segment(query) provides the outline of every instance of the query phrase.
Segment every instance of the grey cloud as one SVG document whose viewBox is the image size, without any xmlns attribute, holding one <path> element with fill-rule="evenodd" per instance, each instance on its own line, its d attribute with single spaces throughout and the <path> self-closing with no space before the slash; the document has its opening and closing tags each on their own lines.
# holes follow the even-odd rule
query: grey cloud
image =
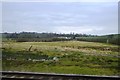
<svg viewBox="0 0 120 80">
<path fill-rule="evenodd" d="M 5 4 L 3 8 L 4 8 L 3 13 L 4 13 L 3 18 L 3 31 L 13 32 L 22 31 L 34 31 L 41 32 L 45 31 L 50 32 L 63 32 L 68 33 L 71 32 L 69 31 L 78 33 L 80 32 L 84 33 L 97 34 L 101 34 L 117 33 L 117 11 L 117 4 L 113 3 L 50 3 L 16 3 L 18 4 L 12 3 L 13 4 L 8 3 L 10 4 Z M 14 29 L 9 29 L 9 28 L 13 28 Z M 109 28 L 109 32 L 108 30 Z"/>
</svg>

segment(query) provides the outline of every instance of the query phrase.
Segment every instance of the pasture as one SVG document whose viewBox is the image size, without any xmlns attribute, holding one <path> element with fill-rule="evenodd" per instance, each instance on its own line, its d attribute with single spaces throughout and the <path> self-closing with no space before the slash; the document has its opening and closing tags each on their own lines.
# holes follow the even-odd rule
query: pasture
<svg viewBox="0 0 120 80">
<path fill-rule="evenodd" d="M 1 45 L 2 53 L 2 61 L 3 71 L 21 71 L 38 72 L 57 73 L 79 74 L 98 75 L 119 75 L 119 70 L 118 72 L 119 67 L 118 65 L 119 59 L 117 58 L 119 58 L 118 54 L 119 50 L 117 45 L 108 44 L 104 43 L 91 42 L 77 41 L 62 41 L 60 42 L 2 42 L 2 47 Z"/>
</svg>

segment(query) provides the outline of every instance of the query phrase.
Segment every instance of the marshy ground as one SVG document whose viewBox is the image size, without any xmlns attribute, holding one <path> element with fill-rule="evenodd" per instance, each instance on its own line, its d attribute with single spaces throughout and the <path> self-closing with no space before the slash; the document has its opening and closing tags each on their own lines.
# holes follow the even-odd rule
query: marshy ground
<svg viewBox="0 0 120 80">
<path fill-rule="evenodd" d="M 3 70 L 6 71 L 21 71 L 38 72 L 57 73 L 79 74 L 100 75 L 119 75 L 119 70 L 118 72 L 119 67 L 118 65 L 119 59 L 119 55 L 118 57 L 119 50 L 117 45 L 113 45 L 109 44 L 92 42 L 74 41 L 62 41 L 60 42 L 3 42 L 2 45 L 1 50 L 2 48 L 2 62 Z"/>
</svg>

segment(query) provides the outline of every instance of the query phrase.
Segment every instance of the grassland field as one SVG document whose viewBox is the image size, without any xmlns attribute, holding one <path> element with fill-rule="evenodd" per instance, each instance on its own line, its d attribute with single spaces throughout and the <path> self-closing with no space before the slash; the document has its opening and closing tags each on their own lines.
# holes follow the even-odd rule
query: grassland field
<svg viewBox="0 0 120 80">
<path fill-rule="evenodd" d="M 0 48 L 2 51 L 2 65 L 3 71 L 23 71 L 36 72 L 57 73 L 78 74 L 97 75 L 118 75 L 120 74 L 119 69 L 119 64 L 118 66 L 119 59 L 119 55 L 118 57 L 119 50 L 117 45 L 108 44 L 104 43 L 91 42 L 77 41 L 63 41 L 59 42 L 2 42 L 1 48 Z"/>
</svg>

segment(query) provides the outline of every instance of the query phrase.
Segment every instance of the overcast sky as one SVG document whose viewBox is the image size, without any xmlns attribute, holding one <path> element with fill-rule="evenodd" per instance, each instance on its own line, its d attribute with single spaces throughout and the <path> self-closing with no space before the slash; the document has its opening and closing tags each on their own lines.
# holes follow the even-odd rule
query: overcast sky
<svg viewBox="0 0 120 80">
<path fill-rule="evenodd" d="M 48 32 L 65 33 L 69 33 L 71 32 L 78 33 L 95 34 L 100 35 L 107 34 L 111 34 L 118 33 L 118 6 L 117 2 L 66 2 L 68 3 L 64 2 L 4 2 L 2 5 L 2 31 L 5 32 L 20 32 L 24 31 L 37 32 Z"/>
</svg>

